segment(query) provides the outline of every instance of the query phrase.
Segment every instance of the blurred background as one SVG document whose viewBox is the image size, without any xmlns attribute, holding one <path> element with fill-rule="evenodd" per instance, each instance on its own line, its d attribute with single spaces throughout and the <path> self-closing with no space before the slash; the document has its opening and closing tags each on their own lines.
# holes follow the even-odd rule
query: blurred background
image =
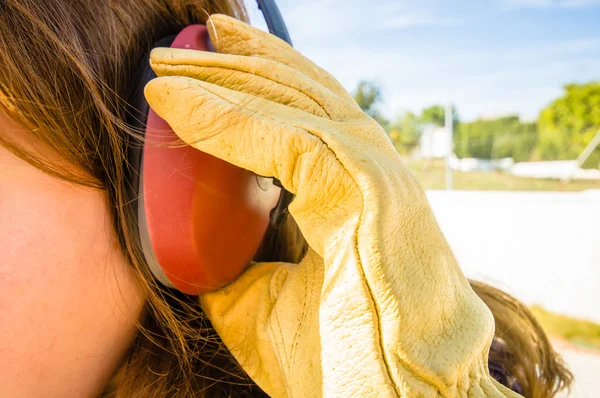
<svg viewBox="0 0 600 398">
<path fill-rule="evenodd" d="M 335 76 L 354 96 L 359 105 L 381 124 L 410 169 L 426 189 L 432 208 L 466 275 L 501 288 L 528 304 L 574 372 L 577 380 L 570 397 L 597 397 L 600 385 L 600 167 L 600 0 L 410 0 L 309 0 L 305 1 L 277 0 L 296 49 Z M 254 1 L 246 1 L 252 24 L 267 30 Z"/>
</svg>

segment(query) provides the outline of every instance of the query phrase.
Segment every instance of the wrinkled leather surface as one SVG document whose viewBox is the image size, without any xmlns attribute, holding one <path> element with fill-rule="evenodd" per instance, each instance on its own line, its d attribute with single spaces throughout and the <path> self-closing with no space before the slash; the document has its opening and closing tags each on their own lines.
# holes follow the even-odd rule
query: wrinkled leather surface
<svg viewBox="0 0 600 398">
<path fill-rule="evenodd" d="M 422 189 L 407 170 L 381 127 L 364 113 L 335 79 L 278 38 L 223 15 L 213 15 L 209 22 L 210 35 L 219 54 L 173 49 L 154 49 L 150 62 L 159 77 L 148 83 L 145 93 L 150 105 L 191 146 L 261 175 L 277 177 L 296 197 L 289 209 L 312 248 L 300 264 L 266 263 L 254 264 L 236 281 L 201 298 L 201 304 L 226 345 L 255 382 L 273 397 L 439 397 L 518 396 L 494 381 L 487 372 L 487 354 L 495 328 L 490 311 L 470 288 L 437 224 Z"/>
</svg>

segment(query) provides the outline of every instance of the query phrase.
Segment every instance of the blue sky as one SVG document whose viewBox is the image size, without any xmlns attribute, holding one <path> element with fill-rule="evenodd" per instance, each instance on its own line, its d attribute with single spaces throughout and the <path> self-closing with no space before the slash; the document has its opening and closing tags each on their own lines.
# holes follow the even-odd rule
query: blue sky
<svg viewBox="0 0 600 398">
<path fill-rule="evenodd" d="M 404 111 L 419 112 L 424 106 L 453 100 L 463 120 L 517 113 L 527 120 L 534 120 L 542 108 L 562 93 L 562 86 L 567 83 L 600 80 L 600 0 L 305 0 L 279 0 L 278 4 L 286 21 L 295 47 L 301 52 L 334 75 L 351 92 L 361 79 L 373 80 L 382 85 L 385 103 L 381 107 L 385 115 L 391 118 Z M 246 0 L 252 23 L 260 28 L 265 26 L 253 0 Z"/>
</svg>

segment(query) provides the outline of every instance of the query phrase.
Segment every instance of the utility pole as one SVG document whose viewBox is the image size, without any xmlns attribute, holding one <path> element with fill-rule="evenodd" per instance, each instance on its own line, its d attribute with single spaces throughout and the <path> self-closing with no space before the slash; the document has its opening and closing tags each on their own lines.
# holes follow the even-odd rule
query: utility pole
<svg viewBox="0 0 600 398">
<path fill-rule="evenodd" d="M 450 157 L 453 152 L 453 109 L 452 102 L 449 100 L 446 107 L 445 114 L 445 128 L 448 135 L 449 145 L 446 155 L 445 160 L 445 168 L 446 190 L 452 190 L 453 180 L 452 171 L 450 165 Z"/>
<path fill-rule="evenodd" d="M 595 136 L 590 142 L 579 156 L 576 161 L 576 165 L 569 175 L 564 178 L 561 182 L 563 187 L 571 180 L 574 174 L 589 157 L 593 152 L 600 144 L 600 129 Z"/>
</svg>

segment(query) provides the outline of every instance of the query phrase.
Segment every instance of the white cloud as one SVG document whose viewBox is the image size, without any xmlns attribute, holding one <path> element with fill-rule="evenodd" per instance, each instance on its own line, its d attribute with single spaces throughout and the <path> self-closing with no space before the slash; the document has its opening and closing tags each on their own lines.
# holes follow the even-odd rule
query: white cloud
<svg viewBox="0 0 600 398">
<path fill-rule="evenodd" d="M 506 0 L 506 5 L 510 8 L 528 7 L 533 8 L 549 8 L 553 7 L 566 8 L 578 8 L 600 6 L 600 0 Z"/>
<path fill-rule="evenodd" d="M 278 3 L 289 29 L 294 41 L 303 42 L 310 40 L 321 41 L 325 38 L 332 39 L 342 38 L 351 35 L 361 34 L 365 35 L 377 32 L 398 30 L 422 26 L 446 26 L 460 23 L 460 19 L 445 15 L 439 15 L 437 7 L 424 8 L 418 2 L 403 0 L 372 0 L 368 1 L 360 0 L 326 0 L 303 2 L 280 0 Z M 251 0 L 246 0 L 247 8 L 255 14 L 251 21 L 261 22 L 259 13 Z"/>
<path fill-rule="evenodd" d="M 446 26 L 457 25 L 461 23 L 462 19 L 438 16 L 434 14 L 423 12 L 410 12 L 408 13 L 403 13 L 398 15 L 390 16 L 381 20 L 380 25 L 378 23 L 379 29 L 398 29 L 419 26 Z"/>
<path fill-rule="evenodd" d="M 484 115 L 518 113 L 527 119 L 533 119 L 548 102 L 562 93 L 562 85 L 570 81 L 598 80 L 600 67 L 600 36 L 551 42 L 542 44 L 525 42 L 508 44 L 503 48 L 487 48 L 484 43 L 477 49 L 447 49 L 443 47 L 444 38 L 440 38 L 438 48 L 419 44 L 409 47 L 394 44 L 394 37 L 405 35 L 400 29 L 408 31 L 415 26 L 433 25 L 448 26 L 462 23 L 451 15 L 441 15 L 417 8 L 422 2 L 395 0 L 371 0 L 367 6 L 364 0 L 327 0 L 299 3 L 288 0 L 279 0 L 295 46 L 302 53 L 330 72 L 351 92 L 362 79 L 374 80 L 382 85 L 385 102 L 381 108 L 387 117 L 392 117 L 400 110 L 419 112 L 423 107 L 446 101 L 451 94 L 463 119 L 468 120 Z M 549 0 L 526 0 L 540 5 L 558 2 Z M 261 25 L 260 14 L 255 13 L 253 23 Z M 567 0 L 573 5 L 576 0 Z"/>
<path fill-rule="evenodd" d="M 418 53 L 372 48 L 361 48 L 350 46 L 343 48 L 314 48 L 304 51 L 305 55 L 330 72 L 349 90 L 353 90 L 361 79 L 375 80 L 383 87 L 385 103 L 381 109 L 387 117 L 393 117 L 400 109 L 418 112 L 426 106 L 447 101 L 450 96 L 457 105 L 460 115 L 467 121 L 483 115 L 517 113 L 529 120 L 535 119 L 540 111 L 551 99 L 561 95 L 562 85 L 577 76 L 580 81 L 597 79 L 600 61 L 600 37 L 585 39 L 556 42 L 550 45 L 536 46 L 531 45 L 513 49 L 472 51 L 445 56 L 429 53 Z"/>
</svg>

